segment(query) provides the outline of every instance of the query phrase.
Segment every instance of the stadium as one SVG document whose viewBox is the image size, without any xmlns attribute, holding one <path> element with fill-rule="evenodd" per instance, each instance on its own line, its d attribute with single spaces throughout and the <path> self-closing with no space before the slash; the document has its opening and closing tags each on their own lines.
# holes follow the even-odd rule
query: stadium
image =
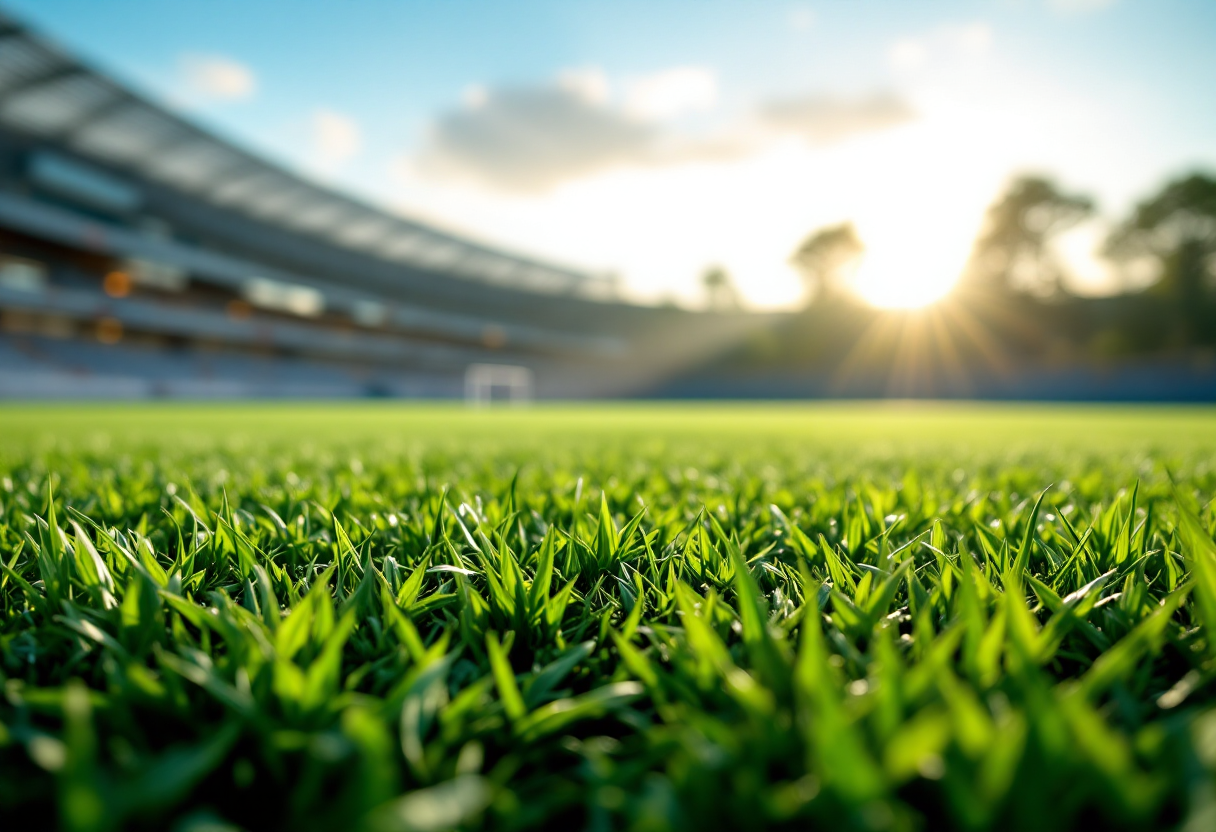
<svg viewBox="0 0 1216 832">
<path fill-rule="evenodd" d="M 0 829 L 78 832 L 692 832 L 827 829 L 842 832 L 1213 832 L 1216 828 L 1216 288 L 1216 3 L 1088 0 L 822 3 L 816 0 L 503 2 L 0 0 L 0 107 Z"/>
<path fill-rule="evenodd" d="M 498 250 L 389 213 L 309 181 L 207 132 L 67 54 L 8 15 L 0 16 L 0 396 L 49 398 L 242 397 L 582 397 L 643 394 L 688 365 L 735 342 L 762 318 L 735 313 L 700 313 L 630 304 L 617 297 L 611 279 Z"/>
</svg>

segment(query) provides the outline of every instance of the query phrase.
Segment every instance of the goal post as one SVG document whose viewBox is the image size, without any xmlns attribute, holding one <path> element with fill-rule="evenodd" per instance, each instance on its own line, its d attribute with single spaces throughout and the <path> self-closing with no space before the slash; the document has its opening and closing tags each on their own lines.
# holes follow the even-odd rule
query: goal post
<svg viewBox="0 0 1216 832">
<path fill-rule="evenodd" d="M 465 373 L 465 399 L 467 404 L 474 407 L 487 406 L 496 402 L 504 401 L 512 405 L 526 404 L 533 399 L 533 373 L 529 368 L 517 365 L 489 364 L 470 364 Z"/>
</svg>

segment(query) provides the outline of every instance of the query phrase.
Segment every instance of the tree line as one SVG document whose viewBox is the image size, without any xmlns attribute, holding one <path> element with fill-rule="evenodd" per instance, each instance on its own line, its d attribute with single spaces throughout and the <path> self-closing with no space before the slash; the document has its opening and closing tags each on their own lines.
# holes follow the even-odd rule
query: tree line
<svg viewBox="0 0 1216 832">
<path fill-rule="evenodd" d="M 991 205 L 958 285 L 933 314 L 958 330 L 960 339 L 985 340 L 988 347 L 1013 360 L 1099 361 L 1146 356 L 1189 356 L 1216 360 L 1216 176 L 1197 171 L 1172 180 L 1141 202 L 1108 232 L 1099 251 L 1118 280 L 1113 295 L 1089 298 L 1075 293 L 1057 247 L 1060 236 L 1096 215 L 1096 203 L 1087 195 L 1068 192 L 1042 175 L 1016 177 Z M 791 262 L 806 281 L 808 302 L 804 310 L 757 339 L 746 351 L 752 361 L 805 364 L 838 358 L 885 313 L 867 307 L 852 290 L 853 275 L 865 252 L 865 243 L 850 222 L 815 229 L 792 253 Z M 726 272 L 716 268 L 706 275 L 706 288 L 715 307 L 732 305 L 735 297 Z"/>
<path fill-rule="evenodd" d="M 1067 274 L 1051 245 L 1061 234 L 1094 215 L 1095 203 L 1086 195 L 1066 193 L 1048 178 L 1033 176 L 1015 178 L 1004 194 L 989 208 L 985 228 L 977 240 L 961 284 L 962 288 L 1007 295 L 1027 294 L 1046 300 L 1068 295 Z M 1138 204 L 1132 214 L 1112 230 L 1101 252 L 1134 283 L 1146 269 L 1153 271 L 1152 285 L 1146 290 L 1156 295 L 1172 295 L 1188 305 L 1216 292 L 1216 178 L 1202 173 L 1194 173 L 1167 183 L 1159 192 Z M 864 253 L 865 247 L 850 222 L 816 230 L 805 239 L 791 257 L 815 295 L 847 293 L 851 267 Z"/>
</svg>

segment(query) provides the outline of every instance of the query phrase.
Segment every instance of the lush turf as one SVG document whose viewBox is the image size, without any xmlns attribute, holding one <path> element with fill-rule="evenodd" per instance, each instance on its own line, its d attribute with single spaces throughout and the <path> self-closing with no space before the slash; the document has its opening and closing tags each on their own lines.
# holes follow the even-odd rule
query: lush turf
<svg viewBox="0 0 1216 832">
<path fill-rule="evenodd" d="M 448 407 L 11 408 L 0 410 L 0 818 L 9 829 L 442 829 L 459 826 L 667 830 L 742 828 L 925 829 L 1216 828 L 1216 516 L 1216 413 L 1212 411 L 834 406 L 569 408 L 471 413 Z"/>
</svg>

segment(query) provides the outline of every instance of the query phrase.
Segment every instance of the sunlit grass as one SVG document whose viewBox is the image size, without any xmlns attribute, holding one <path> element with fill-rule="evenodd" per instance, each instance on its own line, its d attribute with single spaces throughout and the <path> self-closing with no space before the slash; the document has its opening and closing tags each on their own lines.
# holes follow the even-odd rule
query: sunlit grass
<svg viewBox="0 0 1216 832">
<path fill-rule="evenodd" d="M 475 412 L 449 406 L 307 406 L 17 407 L 0 410 L 0 673 L 0 815 L 16 828 L 117 829 L 440 829 L 460 826 L 667 829 L 757 828 L 936 829 L 1203 828 L 1216 806 L 1216 712 L 1212 712 L 1216 617 L 1216 430 L 1213 410 L 898 405 L 628 405 Z"/>
</svg>

